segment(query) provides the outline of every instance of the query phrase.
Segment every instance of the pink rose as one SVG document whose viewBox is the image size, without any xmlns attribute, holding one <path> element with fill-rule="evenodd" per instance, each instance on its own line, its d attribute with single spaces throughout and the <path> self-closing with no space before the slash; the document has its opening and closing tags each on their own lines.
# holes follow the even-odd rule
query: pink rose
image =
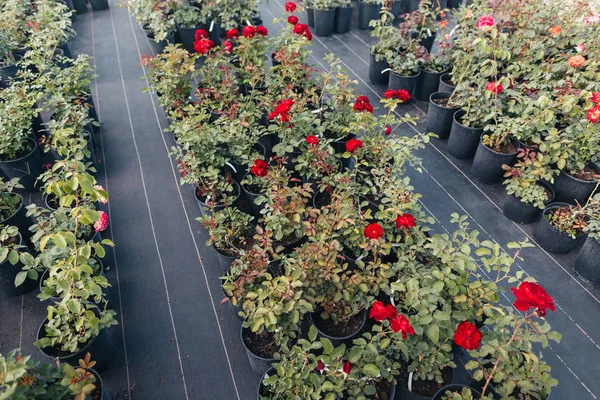
<svg viewBox="0 0 600 400">
<path fill-rule="evenodd" d="M 487 15 L 483 15 L 485 16 L 480 17 L 477 25 L 479 29 L 483 29 L 487 27 L 491 27 L 495 26 L 495 19 L 491 16 Z"/>
</svg>

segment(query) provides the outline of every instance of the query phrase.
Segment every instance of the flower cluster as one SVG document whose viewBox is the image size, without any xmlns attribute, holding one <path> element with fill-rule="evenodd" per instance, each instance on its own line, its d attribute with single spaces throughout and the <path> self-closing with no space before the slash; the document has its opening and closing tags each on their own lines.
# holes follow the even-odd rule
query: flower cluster
<svg viewBox="0 0 600 400">
<path fill-rule="evenodd" d="M 363 146 L 363 142 L 359 139 L 351 139 L 347 141 L 345 146 L 347 151 L 350 153 L 354 153 L 357 149 L 362 147 Z"/>
<path fill-rule="evenodd" d="M 394 89 L 389 89 L 384 92 L 385 98 L 388 99 L 398 99 L 402 102 L 404 103 L 409 101 L 411 97 L 409 92 L 407 90 L 403 89 L 393 90 Z"/>
<path fill-rule="evenodd" d="M 290 99 L 286 99 L 281 101 L 269 115 L 267 119 L 272 120 L 278 117 L 281 122 L 289 122 L 290 120 L 289 111 L 290 113 L 291 108 L 294 104 L 294 100 Z"/>
<path fill-rule="evenodd" d="M 501 83 L 499 82 L 490 82 L 486 84 L 486 90 L 494 94 L 499 94 L 503 91 L 503 87 Z"/>
<path fill-rule="evenodd" d="M 353 107 L 354 111 L 361 112 L 366 111 L 370 113 L 374 112 L 373 111 L 373 106 L 371 105 L 368 97 L 364 95 L 360 95 L 357 99 Z"/>
<path fill-rule="evenodd" d="M 250 25 L 243 27 L 242 34 L 244 38 L 251 38 L 258 34 L 264 37 L 268 35 L 268 31 L 267 28 L 262 25 L 255 27 Z"/>
<path fill-rule="evenodd" d="M 209 39 L 209 35 L 207 31 L 203 29 L 198 29 L 195 33 L 194 50 L 198 53 L 203 55 L 207 53 L 211 49 L 215 47 L 215 43 Z"/>
<path fill-rule="evenodd" d="M 306 143 L 310 144 L 311 145 L 317 146 L 319 144 L 319 140 L 318 139 L 315 135 L 311 135 L 305 138 Z"/>
<path fill-rule="evenodd" d="M 401 332 L 403 339 L 407 339 L 407 335 L 415 335 L 415 331 L 410 322 L 404 315 L 399 314 L 394 306 L 390 304 L 385 305 L 380 301 L 375 301 L 372 306 L 368 317 L 371 318 L 378 322 L 384 321 L 389 319 L 391 329 L 396 333 Z"/>
<path fill-rule="evenodd" d="M 309 41 L 312 40 L 312 34 L 307 24 L 297 23 L 294 26 L 293 32 L 296 34 L 301 35 L 307 38 Z"/>
</svg>

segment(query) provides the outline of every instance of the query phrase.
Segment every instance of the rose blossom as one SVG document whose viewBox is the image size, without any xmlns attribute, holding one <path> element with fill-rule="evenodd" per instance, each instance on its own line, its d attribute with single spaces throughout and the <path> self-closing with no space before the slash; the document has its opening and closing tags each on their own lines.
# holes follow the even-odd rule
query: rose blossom
<svg viewBox="0 0 600 400">
<path fill-rule="evenodd" d="M 368 238 L 372 240 L 376 240 L 382 237 L 384 234 L 383 228 L 377 223 L 371 223 L 364 228 L 364 235 Z"/>
<path fill-rule="evenodd" d="M 108 215 L 103 211 L 99 211 L 99 217 L 97 221 L 93 225 L 96 231 L 97 232 L 101 232 L 105 230 L 108 226 Z"/>
<path fill-rule="evenodd" d="M 592 24 L 598 22 L 600 22 L 600 14 L 595 14 L 589 17 L 585 18 L 584 22 L 587 24 Z"/>
<path fill-rule="evenodd" d="M 257 33 L 263 36 L 267 36 L 268 35 L 268 31 L 267 28 L 262 25 L 256 27 L 256 33 Z"/>
<path fill-rule="evenodd" d="M 403 315 L 397 315 L 390 318 L 390 325 L 391 329 L 395 332 L 402 332 L 403 339 L 407 339 L 407 335 L 414 335 L 415 333 L 414 329 L 411 325 L 409 320 Z"/>
<path fill-rule="evenodd" d="M 226 32 L 226 38 L 228 39 L 232 39 L 234 38 L 239 37 L 239 33 L 238 29 L 234 28 L 232 28 Z"/>
<path fill-rule="evenodd" d="M 195 33 L 194 39 L 197 40 L 203 39 L 207 39 L 209 36 L 208 32 L 206 30 L 202 29 L 197 29 Z"/>
<path fill-rule="evenodd" d="M 319 142 L 318 138 L 314 135 L 310 135 L 305 138 L 306 143 L 310 144 L 311 145 L 318 145 L 319 143 Z"/>
<path fill-rule="evenodd" d="M 312 40 L 312 33 L 311 33 L 307 24 L 298 23 L 294 25 L 294 29 L 293 30 L 295 34 L 298 34 L 303 36 L 307 38 L 309 41 Z"/>
<path fill-rule="evenodd" d="M 243 34 L 244 38 L 250 38 L 254 37 L 256 33 L 256 29 L 252 26 L 245 26 L 243 29 Z"/>
<path fill-rule="evenodd" d="M 577 45 L 575 48 L 577 52 L 584 52 L 586 51 L 586 47 L 585 43 L 580 43 L 582 44 Z"/>
<path fill-rule="evenodd" d="M 349 153 L 354 153 L 356 149 L 361 148 L 363 145 L 362 141 L 358 139 L 351 139 L 346 142 L 346 151 L 351 152 Z"/>
<path fill-rule="evenodd" d="M 458 325 L 456 331 L 454 335 L 454 342 L 459 346 L 467 350 L 473 350 L 478 349 L 481 343 L 482 335 L 480 330 L 474 325 L 467 321 L 464 321 Z"/>
<path fill-rule="evenodd" d="M 522 282 L 518 288 L 510 288 L 517 299 L 513 304 L 516 309 L 523 312 L 527 311 L 531 308 L 534 308 L 538 315 L 538 316 L 543 317 L 546 313 L 546 309 L 550 309 L 551 311 L 555 311 L 555 306 L 553 298 L 539 285 L 533 282 Z"/>
<path fill-rule="evenodd" d="M 316 366 L 317 371 L 321 372 L 322 371 L 325 369 L 325 365 L 320 359 L 317 363 L 317 368 Z"/>
<path fill-rule="evenodd" d="M 223 47 L 227 52 L 231 53 L 233 51 L 233 47 L 232 43 L 228 40 L 227 40 L 223 43 Z"/>
<path fill-rule="evenodd" d="M 97 192 L 97 197 L 99 202 L 103 204 L 106 204 L 108 200 L 107 199 L 107 198 L 102 195 L 98 193 Z M 100 185 L 94 185 L 94 188 L 98 190 L 105 191 L 103 187 Z"/>
<path fill-rule="evenodd" d="M 557 36 L 561 33 L 561 26 L 557 25 L 552 27 L 547 31 L 550 33 L 554 36 L 556 37 Z"/>
<path fill-rule="evenodd" d="M 411 97 L 409 92 L 407 90 L 401 89 L 395 90 L 391 89 L 384 91 L 384 95 L 386 99 L 388 99 L 392 98 L 401 100 L 402 102 L 406 102 L 410 100 Z"/>
<path fill-rule="evenodd" d="M 295 25 L 297 24 L 299 20 L 297 19 L 299 18 L 293 15 L 292 15 L 288 17 L 288 23 L 293 24 L 291 25 Z"/>
<path fill-rule="evenodd" d="M 362 95 L 357 97 L 357 99 L 353 107 L 354 110 L 359 112 L 366 111 L 372 114 L 373 110 L 373 109 L 367 96 Z"/>
<path fill-rule="evenodd" d="M 398 216 L 395 221 L 397 230 L 398 229 L 403 228 L 408 229 L 417 225 L 413 216 L 407 213 L 403 214 Z"/>
<path fill-rule="evenodd" d="M 197 53 L 202 54 L 206 54 L 209 50 L 215 46 L 214 42 L 212 40 L 208 39 L 199 39 L 201 40 L 196 40 L 194 43 L 194 49 Z"/>
<path fill-rule="evenodd" d="M 486 15 L 479 17 L 478 23 L 477 25 L 479 29 L 483 29 L 487 27 L 491 27 L 495 26 L 495 20 L 492 16 Z"/>
<path fill-rule="evenodd" d="M 254 161 L 254 165 L 250 168 L 250 172 L 254 175 L 258 177 L 263 177 L 267 175 L 268 171 L 268 164 L 267 162 L 263 160 L 258 159 Z"/>
<path fill-rule="evenodd" d="M 583 66 L 586 64 L 586 60 L 583 56 L 579 55 L 574 55 L 576 56 L 573 56 L 568 59 L 568 63 L 571 67 L 576 68 L 578 68 Z"/>
<path fill-rule="evenodd" d="M 394 306 L 390 304 L 385 305 L 380 301 L 375 301 L 372 306 L 369 314 L 369 318 L 371 318 L 378 322 L 380 322 L 390 317 L 397 315 L 397 312 Z"/>
<path fill-rule="evenodd" d="M 285 4 L 285 10 L 290 13 L 295 11 L 297 7 L 295 3 L 290 1 Z"/>
<path fill-rule="evenodd" d="M 595 124 L 599 122 L 600 120 L 600 105 L 597 105 L 588 110 L 587 114 L 587 118 L 590 122 Z"/>
<path fill-rule="evenodd" d="M 294 101 L 290 99 L 286 99 L 281 101 L 275 108 L 274 111 L 269 114 L 268 119 L 272 120 L 278 116 L 281 122 L 290 122 L 289 112 L 294 104 Z"/>
<path fill-rule="evenodd" d="M 486 84 L 486 90 L 491 92 L 495 94 L 499 94 L 503 91 L 503 87 L 501 83 L 499 82 L 490 82 Z"/>
<path fill-rule="evenodd" d="M 600 104 L 600 92 L 593 92 L 591 97 L 591 101 L 595 104 Z"/>
</svg>

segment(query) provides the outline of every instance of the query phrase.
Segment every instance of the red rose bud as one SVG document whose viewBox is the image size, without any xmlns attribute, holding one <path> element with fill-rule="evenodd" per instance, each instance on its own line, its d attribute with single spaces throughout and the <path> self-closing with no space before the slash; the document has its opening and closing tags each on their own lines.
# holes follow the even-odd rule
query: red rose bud
<svg viewBox="0 0 600 400">
<path fill-rule="evenodd" d="M 299 20 L 297 19 L 299 18 L 293 15 L 292 15 L 288 17 L 288 23 L 293 24 L 291 25 L 295 25 L 297 24 Z"/>
<path fill-rule="evenodd" d="M 285 10 L 290 13 L 295 11 L 297 7 L 295 3 L 293 2 L 287 2 L 285 5 Z"/>
<path fill-rule="evenodd" d="M 342 369 L 342 371 L 346 374 L 350 374 L 351 371 L 353 367 L 353 364 L 349 361 L 347 361 L 344 365 Z"/>
<path fill-rule="evenodd" d="M 346 150 L 351 153 L 354 153 L 357 149 L 362 147 L 363 145 L 362 141 L 358 139 L 351 139 L 346 142 Z"/>
<path fill-rule="evenodd" d="M 454 335 L 454 342 L 459 346 L 467 350 L 473 350 L 478 349 L 481 343 L 482 335 L 480 330 L 474 325 L 467 321 L 465 321 L 459 324 Z"/>
<path fill-rule="evenodd" d="M 376 240 L 382 237 L 384 234 L 383 228 L 377 223 L 372 223 L 368 225 L 367 225 L 364 230 L 364 235 L 368 238 L 372 240 Z"/>
<path fill-rule="evenodd" d="M 553 298 L 539 285 L 533 282 L 522 282 L 518 288 L 510 288 L 517 299 L 512 305 L 518 310 L 524 312 L 528 311 L 530 308 L 534 308 L 539 316 L 542 317 L 546 315 L 546 309 L 550 309 L 551 311 L 555 311 L 555 306 Z"/>
<path fill-rule="evenodd" d="M 409 320 L 403 315 L 398 315 L 390 317 L 390 326 L 393 331 L 397 333 L 402 331 L 402 336 L 404 340 L 407 338 L 407 334 L 410 335 L 414 335 L 415 333 L 414 329 L 411 325 Z"/>
<path fill-rule="evenodd" d="M 325 364 L 321 361 L 319 360 L 317 364 L 316 370 L 317 369 L 319 371 L 323 371 L 325 368 Z"/>
<path fill-rule="evenodd" d="M 501 83 L 497 82 L 491 82 L 487 84 L 486 85 L 486 90 L 491 92 L 495 94 L 499 94 L 503 91 L 503 87 Z"/>
<path fill-rule="evenodd" d="M 233 47 L 232 43 L 228 40 L 227 40 L 223 43 L 223 47 L 227 52 L 231 53 L 233 51 Z"/>
<path fill-rule="evenodd" d="M 318 145 L 319 143 L 319 142 L 318 138 L 314 135 L 311 135 L 305 138 L 305 139 L 308 144 L 313 145 Z"/>
<path fill-rule="evenodd" d="M 239 37 L 239 33 L 238 29 L 234 28 L 232 28 L 226 32 L 226 37 L 227 39 L 231 39 Z"/>
<path fill-rule="evenodd" d="M 268 31 L 267 28 L 262 25 L 256 27 L 256 33 L 257 33 L 263 36 L 267 36 L 268 35 Z"/>
<path fill-rule="evenodd" d="M 395 222 L 396 224 L 396 228 L 398 229 L 402 228 L 407 229 L 417 226 L 414 217 L 411 215 L 406 213 L 401 215 L 400 215 L 396 218 Z"/>
<path fill-rule="evenodd" d="M 203 29 L 197 29 L 194 36 L 195 40 L 206 39 L 210 36 L 209 35 L 207 31 Z"/>
<path fill-rule="evenodd" d="M 389 136 L 392 132 L 391 126 L 387 125 L 385 127 L 385 135 L 388 135 Z"/>
<path fill-rule="evenodd" d="M 256 33 L 256 29 L 252 26 L 245 26 L 243 29 L 243 34 L 244 38 L 250 38 L 254 37 Z"/>
<path fill-rule="evenodd" d="M 262 160 L 254 160 L 254 165 L 250 168 L 250 172 L 254 175 L 258 177 L 263 177 L 267 175 L 268 171 L 268 164 L 266 161 Z"/>
</svg>

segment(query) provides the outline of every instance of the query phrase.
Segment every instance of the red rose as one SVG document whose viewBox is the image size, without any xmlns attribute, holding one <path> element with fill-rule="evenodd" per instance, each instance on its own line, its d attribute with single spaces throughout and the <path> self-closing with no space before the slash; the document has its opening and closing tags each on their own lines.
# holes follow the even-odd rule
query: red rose
<svg viewBox="0 0 600 400">
<path fill-rule="evenodd" d="M 599 122 L 600 120 L 600 105 L 597 105 L 588 110 L 587 114 L 587 118 L 590 122 L 595 124 Z"/>
<path fill-rule="evenodd" d="M 227 39 L 231 39 L 239 37 L 239 33 L 238 29 L 234 28 L 232 28 L 226 32 L 226 37 Z"/>
<path fill-rule="evenodd" d="M 256 33 L 256 29 L 252 26 L 245 26 L 243 29 L 243 36 L 246 38 L 250 38 L 254 37 Z"/>
<path fill-rule="evenodd" d="M 354 153 L 356 149 L 361 148 L 363 145 L 362 141 L 358 139 L 351 139 L 346 142 L 346 150 L 351 153 Z"/>
<path fill-rule="evenodd" d="M 402 89 L 394 90 L 390 89 L 385 91 L 384 94 L 387 100 L 392 98 L 401 100 L 403 103 L 409 101 L 411 97 L 409 92 L 406 90 Z"/>
<path fill-rule="evenodd" d="M 323 371 L 325 368 L 325 364 L 321 361 L 319 360 L 317 364 L 316 370 L 317 369 L 319 371 Z"/>
<path fill-rule="evenodd" d="M 233 51 L 233 47 L 232 43 L 228 40 L 227 40 L 223 43 L 223 47 L 227 52 L 231 53 Z"/>
<path fill-rule="evenodd" d="M 256 33 L 257 33 L 263 36 L 267 36 L 268 35 L 268 31 L 267 28 L 262 25 L 256 27 Z"/>
<path fill-rule="evenodd" d="M 295 34 L 299 34 L 305 36 L 308 40 L 312 40 L 312 33 L 311 33 L 307 24 L 298 23 L 294 25 L 294 29 L 293 30 Z"/>
<path fill-rule="evenodd" d="M 491 92 L 495 94 L 499 94 L 503 91 L 503 87 L 501 83 L 497 82 L 490 82 L 486 84 L 486 90 Z"/>
<path fill-rule="evenodd" d="M 595 104 L 600 104 L 600 92 L 596 92 L 592 93 L 591 101 Z"/>
<path fill-rule="evenodd" d="M 487 27 L 492 27 L 495 25 L 495 21 L 493 17 L 488 15 L 484 15 L 479 18 L 478 23 L 478 27 L 479 29 L 483 29 Z"/>
<path fill-rule="evenodd" d="M 351 371 L 353 367 L 353 364 L 349 361 L 347 361 L 344 365 L 342 369 L 342 371 L 346 374 L 350 374 Z"/>
<path fill-rule="evenodd" d="M 394 306 L 390 304 L 385 305 L 380 301 L 375 301 L 372 306 L 369 314 L 369 318 L 371 318 L 378 322 L 380 322 L 386 319 L 397 315 L 397 312 Z"/>
<path fill-rule="evenodd" d="M 287 99 L 282 101 L 275 107 L 274 111 L 270 113 L 268 119 L 272 120 L 278 116 L 281 122 L 290 122 L 289 112 L 294 104 L 294 101 L 290 99 Z"/>
<path fill-rule="evenodd" d="M 517 299 L 513 304 L 516 309 L 523 312 L 527 311 L 531 308 L 534 308 L 538 315 L 538 316 L 542 317 L 546 315 L 546 309 L 550 309 L 551 311 L 555 311 L 555 306 L 553 298 L 547 294 L 547 292 L 538 284 L 531 282 L 522 282 L 518 288 L 510 288 Z"/>
<path fill-rule="evenodd" d="M 318 138 L 314 135 L 311 135 L 305 138 L 305 139 L 308 144 L 313 145 L 318 145 L 319 143 L 319 142 Z"/>
<path fill-rule="evenodd" d="M 454 342 L 459 346 L 467 350 L 473 350 L 478 349 L 481 343 L 482 335 L 480 330 L 474 325 L 467 321 L 465 321 L 459 324 L 454 335 Z"/>
<path fill-rule="evenodd" d="M 402 332 L 403 339 L 407 339 L 407 335 L 414 335 L 415 333 L 414 329 L 411 325 L 409 320 L 403 315 L 397 315 L 390 318 L 390 325 L 391 329 L 395 332 Z"/>
<path fill-rule="evenodd" d="M 407 213 L 403 214 L 398 216 L 395 221 L 397 230 L 398 229 L 403 228 L 408 229 L 417 225 L 413 216 Z"/>
<path fill-rule="evenodd" d="M 297 24 L 299 20 L 297 19 L 299 18 L 293 15 L 292 15 L 288 17 L 288 23 L 293 24 L 291 25 L 295 25 Z"/>
<path fill-rule="evenodd" d="M 263 177 L 267 175 L 268 171 L 268 164 L 266 161 L 258 159 L 254 161 L 254 165 L 250 168 L 250 172 L 254 175 L 258 177 Z"/>
<path fill-rule="evenodd" d="M 354 110 L 359 112 L 366 111 L 370 112 L 371 114 L 373 111 L 373 109 L 367 96 L 362 95 L 357 98 L 357 99 L 354 105 Z"/>
<path fill-rule="evenodd" d="M 214 42 L 212 40 L 208 39 L 199 39 L 201 40 L 196 40 L 194 43 L 194 48 L 197 53 L 202 54 L 206 54 L 209 50 L 215 46 Z"/>
<path fill-rule="evenodd" d="M 206 30 L 202 29 L 197 29 L 194 37 L 196 41 L 202 39 L 207 39 L 209 36 L 208 32 Z"/>
<path fill-rule="evenodd" d="M 297 8 L 295 3 L 290 1 L 285 4 L 285 10 L 290 13 L 295 11 L 296 9 Z"/>
<path fill-rule="evenodd" d="M 377 223 L 371 223 L 365 227 L 364 230 L 364 235 L 368 238 L 372 240 L 376 240 L 382 237 L 384 234 L 383 228 Z"/>
<path fill-rule="evenodd" d="M 388 135 L 389 136 L 392 132 L 391 126 L 387 125 L 385 127 L 385 135 Z"/>
</svg>

